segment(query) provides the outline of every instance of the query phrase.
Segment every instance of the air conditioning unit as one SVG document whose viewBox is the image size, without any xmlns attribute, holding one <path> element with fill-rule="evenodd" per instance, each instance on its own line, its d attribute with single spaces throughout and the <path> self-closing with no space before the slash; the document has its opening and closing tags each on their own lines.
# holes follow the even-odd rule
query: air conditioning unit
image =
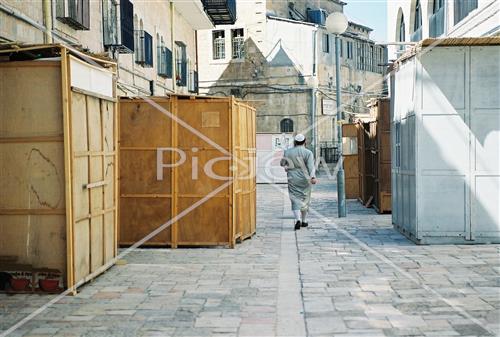
<svg viewBox="0 0 500 337">
<path fill-rule="evenodd" d="M 324 26 L 327 18 L 328 14 L 325 9 L 308 9 L 307 12 L 307 21 L 313 23 Z"/>
</svg>

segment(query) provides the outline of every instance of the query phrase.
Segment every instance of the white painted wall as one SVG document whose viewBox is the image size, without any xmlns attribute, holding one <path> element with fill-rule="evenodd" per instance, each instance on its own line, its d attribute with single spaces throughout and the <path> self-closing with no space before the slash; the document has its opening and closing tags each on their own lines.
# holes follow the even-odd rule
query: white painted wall
<svg viewBox="0 0 500 337">
<path fill-rule="evenodd" d="M 231 61 L 236 62 L 232 60 L 231 49 L 231 30 L 239 28 L 244 29 L 245 40 L 250 38 L 262 52 L 266 35 L 266 6 L 265 1 L 247 0 L 245 1 L 236 1 L 237 9 L 237 19 L 234 25 L 229 25 L 217 26 L 212 29 L 198 30 L 198 50 L 200 93 L 205 95 L 209 90 L 203 88 L 214 84 L 220 77 Z M 225 30 L 225 41 L 226 51 L 224 59 L 216 60 L 213 59 L 212 30 Z"/>
<path fill-rule="evenodd" d="M 496 35 L 500 34 L 500 1 L 496 0 L 478 0 L 478 8 L 469 13 L 469 15 L 455 25 L 454 22 L 454 0 L 445 0 L 445 9 L 446 13 L 445 30 L 444 36 L 453 37 L 478 37 L 486 35 Z M 400 11 L 404 14 L 406 33 L 406 41 L 410 41 L 410 36 L 413 32 L 413 20 L 416 0 L 392 0 L 387 2 L 387 39 L 390 43 L 396 41 L 398 29 L 398 14 Z M 429 18 L 432 13 L 433 0 L 421 0 L 422 12 L 423 38 L 429 37 Z M 389 59 L 396 59 L 396 47 L 391 45 L 388 49 Z"/>
</svg>

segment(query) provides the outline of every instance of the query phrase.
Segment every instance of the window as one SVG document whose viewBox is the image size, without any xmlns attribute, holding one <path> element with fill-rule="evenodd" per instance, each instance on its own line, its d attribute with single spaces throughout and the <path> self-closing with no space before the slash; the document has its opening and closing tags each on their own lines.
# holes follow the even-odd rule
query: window
<svg viewBox="0 0 500 337">
<path fill-rule="evenodd" d="M 287 118 L 284 119 L 280 121 L 280 132 L 291 133 L 294 131 L 293 122 L 291 119 Z"/>
<path fill-rule="evenodd" d="M 351 41 L 347 41 L 347 58 L 349 59 L 353 59 L 353 42 Z"/>
<path fill-rule="evenodd" d="M 442 7 L 443 9 L 444 4 L 444 0 L 434 0 L 433 5 L 433 13 L 437 13 Z"/>
<path fill-rule="evenodd" d="M 70 26 L 76 30 L 90 30 L 90 0 L 56 0 L 56 16 L 58 20 Z"/>
<path fill-rule="evenodd" d="M 187 60 L 186 45 L 181 41 L 175 41 L 175 53 L 176 67 L 175 71 L 176 77 L 176 82 L 178 86 L 187 86 L 187 78 L 188 74 L 187 69 Z"/>
<path fill-rule="evenodd" d="M 213 59 L 215 60 L 224 59 L 225 57 L 225 33 L 222 29 L 217 31 L 213 31 L 213 37 L 212 35 L 213 41 Z"/>
<path fill-rule="evenodd" d="M 122 53 L 134 53 L 134 17 L 133 4 L 128 0 L 103 0 L 103 43 L 106 48 L 112 48 Z"/>
<path fill-rule="evenodd" d="M 478 1 L 476 0 L 454 0 L 454 24 L 456 24 L 465 18 L 470 12 L 478 7 Z"/>
<path fill-rule="evenodd" d="M 413 33 L 411 36 L 411 41 L 420 41 L 422 38 L 422 10 L 420 0 L 416 0 L 414 18 L 413 29 Z"/>
<path fill-rule="evenodd" d="M 135 49 L 135 62 L 145 67 L 153 67 L 153 39 L 150 34 L 143 30 L 135 30 L 135 40 L 136 38 L 135 44 L 136 48 Z M 141 28 L 142 26 L 142 19 L 141 21 Z"/>
<path fill-rule="evenodd" d="M 405 25 L 404 16 L 405 15 L 401 14 L 399 25 L 398 37 L 398 41 L 401 42 L 407 41 L 406 40 L 405 31 Z M 399 51 L 401 52 L 405 49 L 404 45 L 400 45 L 399 47 Z"/>
<path fill-rule="evenodd" d="M 324 53 L 328 53 L 330 52 L 329 35 L 325 33 L 323 33 L 322 46 L 323 51 Z"/>
<path fill-rule="evenodd" d="M 165 47 L 163 37 L 161 37 L 160 42 L 157 48 L 157 71 L 158 75 L 164 77 L 168 78 L 172 78 L 172 54 L 171 50 Z"/>
<path fill-rule="evenodd" d="M 441 36 L 444 32 L 444 14 L 445 16 L 444 7 L 444 0 L 434 0 L 433 5 L 433 13 L 429 19 L 429 37 L 437 37 Z"/>
<path fill-rule="evenodd" d="M 422 25 L 422 10 L 420 0 L 418 0 L 416 1 L 415 12 L 414 31 L 417 31 Z"/>
<path fill-rule="evenodd" d="M 235 59 L 240 59 L 244 58 L 244 30 L 242 29 L 233 29 L 232 31 L 231 29 L 232 47 L 232 58 Z"/>
</svg>

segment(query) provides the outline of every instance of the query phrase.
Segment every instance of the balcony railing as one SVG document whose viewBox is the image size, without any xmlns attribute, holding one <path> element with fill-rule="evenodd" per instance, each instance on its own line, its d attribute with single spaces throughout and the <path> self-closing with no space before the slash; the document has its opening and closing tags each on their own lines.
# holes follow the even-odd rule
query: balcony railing
<svg viewBox="0 0 500 337">
<path fill-rule="evenodd" d="M 417 42 L 421 40 L 422 40 L 422 27 L 420 27 L 411 35 L 410 40 L 413 42 Z"/>
<path fill-rule="evenodd" d="M 203 5 L 205 11 L 210 18 L 214 25 L 234 24 L 236 20 L 236 0 L 202 0 Z"/>
<path fill-rule="evenodd" d="M 441 36 L 444 32 L 444 6 L 437 11 L 437 12 L 430 16 L 429 21 L 429 36 L 432 37 L 437 37 Z"/>
</svg>

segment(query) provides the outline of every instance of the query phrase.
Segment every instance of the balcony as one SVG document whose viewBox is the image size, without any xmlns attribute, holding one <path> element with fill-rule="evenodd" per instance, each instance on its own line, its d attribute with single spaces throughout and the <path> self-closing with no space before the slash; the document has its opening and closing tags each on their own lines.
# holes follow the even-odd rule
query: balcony
<svg viewBox="0 0 500 337">
<path fill-rule="evenodd" d="M 192 28 L 196 30 L 207 29 L 212 29 L 214 25 L 213 24 L 208 14 L 204 9 L 204 5 L 201 0 L 172 0 L 175 9 L 187 22 Z"/>
<path fill-rule="evenodd" d="M 413 42 L 417 42 L 422 40 L 422 27 L 420 27 L 412 34 L 411 35 L 410 40 Z"/>
<path fill-rule="evenodd" d="M 235 23 L 236 19 L 236 0 L 202 0 L 203 6 L 205 11 L 208 15 L 214 25 L 231 25 Z"/>
<path fill-rule="evenodd" d="M 429 36 L 434 38 L 437 37 L 441 36 L 444 32 L 444 6 L 437 11 L 437 12 L 430 16 L 429 21 Z"/>
</svg>

